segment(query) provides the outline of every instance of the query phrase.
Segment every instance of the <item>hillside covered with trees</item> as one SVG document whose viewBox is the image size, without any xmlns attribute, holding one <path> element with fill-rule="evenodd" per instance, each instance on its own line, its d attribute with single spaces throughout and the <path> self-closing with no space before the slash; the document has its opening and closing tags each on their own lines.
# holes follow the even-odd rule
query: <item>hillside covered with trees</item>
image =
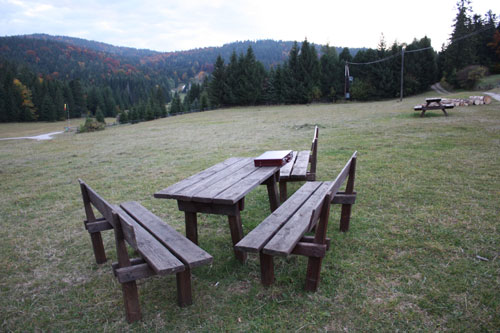
<svg viewBox="0 0 500 333">
<path fill-rule="evenodd" d="M 268 40 L 237 42 L 218 47 L 197 49 L 178 52 L 160 52 L 122 47 L 76 38 L 41 34 L 0 38 L 0 121 L 52 121 L 101 113 L 105 116 L 121 115 L 121 121 L 140 121 L 167 116 L 166 104 L 170 103 L 169 114 L 227 106 L 238 106 L 264 104 L 299 104 L 319 101 L 330 102 L 345 98 L 348 91 L 352 99 L 365 100 L 392 98 L 400 95 L 402 68 L 404 96 L 424 92 L 436 81 L 443 80 L 456 87 L 469 88 L 477 78 L 492 73 L 500 73 L 500 34 L 497 16 L 490 11 L 483 16 L 473 13 L 468 0 L 462 0 L 457 3 L 457 12 L 450 41 L 439 53 L 431 47 L 431 40 L 426 36 L 408 43 L 394 43 L 388 46 L 382 37 L 377 49 L 353 49 L 316 45 L 305 40 L 301 43 Z"/>
</svg>

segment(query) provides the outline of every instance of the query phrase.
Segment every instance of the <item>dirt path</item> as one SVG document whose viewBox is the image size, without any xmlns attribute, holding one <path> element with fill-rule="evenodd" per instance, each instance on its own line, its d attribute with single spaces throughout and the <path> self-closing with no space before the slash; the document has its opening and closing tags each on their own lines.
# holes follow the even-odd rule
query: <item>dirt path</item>
<svg viewBox="0 0 500 333">
<path fill-rule="evenodd" d="M 53 139 L 53 136 L 59 134 L 64 133 L 64 131 L 61 131 L 57 132 L 53 132 L 36 136 L 28 137 L 18 137 L 4 138 L 0 138 L 0 140 L 11 140 L 30 139 L 39 141 L 44 140 L 49 140 Z"/>
<path fill-rule="evenodd" d="M 437 82 L 431 86 L 432 89 L 439 94 L 451 94 L 450 92 L 443 88 L 439 82 Z"/>
</svg>

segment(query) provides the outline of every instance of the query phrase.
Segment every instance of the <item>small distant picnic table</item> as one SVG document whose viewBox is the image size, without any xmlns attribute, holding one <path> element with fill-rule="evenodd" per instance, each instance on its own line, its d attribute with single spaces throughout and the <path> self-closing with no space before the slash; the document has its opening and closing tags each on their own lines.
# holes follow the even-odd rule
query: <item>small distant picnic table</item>
<svg viewBox="0 0 500 333">
<path fill-rule="evenodd" d="M 448 116 L 446 109 L 450 109 L 454 107 L 454 105 L 452 104 L 444 104 L 442 103 L 442 99 L 437 97 L 433 97 L 435 98 L 426 98 L 426 104 L 424 105 L 418 105 L 414 107 L 415 112 L 416 111 L 421 111 L 421 115 L 419 116 L 423 117 L 424 116 L 426 111 L 431 110 L 436 110 L 441 109 L 445 115 L 446 116 Z"/>
<path fill-rule="evenodd" d="M 270 203 L 271 213 L 279 207 L 279 196 L 277 182 L 279 178 L 280 166 L 268 166 L 258 167 L 254 166 L 254 158 L 233 157 L 228 159 L 164 189 L 154 194 L 155 198 L 173 199 L 177 200 L 179 210 L 185 212 L 186 237 L 198 245 L 197 218 L 197 213 L 217 214 L 228 216 L 229 224 L 233 245 L 239 242 L 243 237 L 242 225 L 240 213 L 244 208 L 244 200 L 246 195 L 259 185 L 266 184 Z M 234 250 L 236 258 L 242 262 L 246 262 L 246 253 L 238 250 Z"/>
</svg>

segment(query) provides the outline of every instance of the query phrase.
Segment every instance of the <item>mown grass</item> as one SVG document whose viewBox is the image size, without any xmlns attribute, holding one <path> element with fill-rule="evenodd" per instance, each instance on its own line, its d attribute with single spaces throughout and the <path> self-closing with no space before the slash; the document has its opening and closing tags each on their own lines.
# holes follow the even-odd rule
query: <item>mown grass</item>
<svg viewBox="0 0 500 333">
<path fill-rule="evenodd" d="M 500 235 L 498 214 L 500 205 L 500 104 L 454 108 L 445 118 L 440 111 L 428 112 L 423 119 L 411 108 L 428 97 L 424 95 L 399 101 L 321 105 L 238 108 L 192 114 L 137 124 L 113 127 L 97 133 L 84 134 L 64 133 L 49 141 L 0 141 L 0 309 L 0 326 L 2 331 L 128 331 L 326 331 L 497 331 L 500 327 Z M 153 199 L 153 193 L 231 156 L 254 156 L 271 149 L 308 149 L 315 124 L 320 126 L 318 179 L 333 179 L 355 149 L 359 151 L 356 185 L 358 199 L 353 211 L 350 232 L 338 233 L 339 208 L 333 207 L 329 232 L 333 245 L 324 261 L 320 288 L 316 294 L 303 291 L 306 263 L 302 256 L 276 260 L 276 284 L 266 289 L 260 285 L 258 257 L 252 255 L 246 265 L 239 264 L 233 256 L 226 217 L 199 214 L 199 245 L 215 257 L 212 266 L 196 268 L 193 273 L 194 305 L 183 309 L 176 305 L 175 276 L 140 280 L 139 290 L 144 320 L 129 326 L 125 321 L 120 287 L 112 275 L 109 263 L 116 259 L 112 232 L 103 234 L 110 262 L 99 266 L 94 261 L 89 238 L 83 227 L 84 214 L 77 178 L 81 178 L 113 204 L 136 199 L 183 233 L 185 220 L 174 201 Z M 248 195 L 242 216 L 245 234 L 270 214 L 265 186 Z M 0 125 L 0 137 L 28 130 L 35 134 L 34 124 Z M 291 191 L 301 185 L 292 184 Z"/>
</svg>

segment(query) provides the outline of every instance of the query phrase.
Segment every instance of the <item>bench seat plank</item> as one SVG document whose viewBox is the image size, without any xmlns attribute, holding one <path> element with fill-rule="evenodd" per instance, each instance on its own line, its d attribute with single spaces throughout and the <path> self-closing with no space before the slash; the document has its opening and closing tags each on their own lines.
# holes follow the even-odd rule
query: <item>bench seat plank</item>
<svg viewBox="0 0 500 333">
<path fill-rule="evenodd" d="M 321 182 L 307 182 L 276 210 L 255 228 L 251 231 L 239 242 L 235 246 L 236 249 L 251 252 L 259 252 L 264 246 L 296 212 L 305 200 L 311 196 L 318 188 L 321 184 Z"/>
<path fill-rule="evenodd" d="M 162 244 L 124 211 L 119 206 L 114 206 L 113 209 L 118 214 L 121 221 L 133 226 L 135 233 L 136 244 L 129 242 L 132 247 L 136 249 L 139 253 L 159 276 L 184 271 L 186 266 L 178 259 Z"/>
<path fill-rule="evenodd" d="M 322 206 L 324 197 L 327 195 L 330 188 L 329 183 L 325 182 L 320 182 L 321 185 L 318 188 L 300 207 L 284 225 L 272 238 L 264 247 L 262 251 L 266 254 L 273 255 L 287 256 L 291 253 L 296 245 L 304 235 L 310 228 L 311 218 L 315 213 L 320 211 Z"/>
<path fill-rule="evenodd" d="M 292 157 L 289 162 L 284 165 L 280 170 L 280 179 L 285 180 L 289 178 L 291 174 L 293 166 L 297 157 L 298 152 L 297 151 L 293 151 L 293 153 Z"/>
<path fill-rule="evenodd" d="M 310 158 L 310 151 L 302 151 L 298 152 L 297 157 L 292 170 L 290 178 L 293 179 L 297 179 L 304 180 L 307 174 L 307 170 Z"/>
<path fill-rule="evenodd" d="M 185 264 L 192 268 L 213 262 L 213 257 L 195 244 L 137 202 L 132 201 L 130 202 L 121 203 L 121 207 L 140 224 L 152 234 L 156 236 L 161 243 L 165 246 L 178 258 Z"/>
</svg>

